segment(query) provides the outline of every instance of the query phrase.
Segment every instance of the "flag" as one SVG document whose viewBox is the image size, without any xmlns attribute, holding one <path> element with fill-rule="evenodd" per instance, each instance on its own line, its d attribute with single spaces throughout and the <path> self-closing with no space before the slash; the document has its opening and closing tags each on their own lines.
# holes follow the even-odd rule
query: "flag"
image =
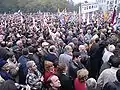
<svg viewBox="0 0 120 90">
<path fill-rule="evenodd" d="M 60 13 L 60 9 L 58 7 L 57 13 L 58 11 L 58 15 Z"/>
<path fill-rule="evenodd" d="M 91 24 L 93 19 L 92 18 L 92 13 L 94 12 L 89 12 L 89 21 Z"/>
<path fill-rule="evenodd" d="M 112 17 L 111 24 L 114 24 L 115 23 L 116 11 L 116 7 L 115 5 Z"/>
<path fill-rule="evenodd" d="M 80 9 L 81 9 L 79 5 L 79 23 L 81 22 L 80 17 L 81 19 L 81 10 Z"/>
<path fill-rule="evenodd" d="M 90 23 L 90 19 L 89 16 L 90 16 L 88 12 L 87 14 L 87 25 L 91 24 Z"/>
<path fill-rule="evenodd" d="M 85 22 L 86 17 L 85 16 L 85 12 L 84 14 L 83 12 L 82 17 L 83 22 Z"/>
<path fill-rule="evenodd" d="M 104 20 L 105 22 L 108 18 L 108 14 L 106 10 L 104 13 Z"/>
</svg>

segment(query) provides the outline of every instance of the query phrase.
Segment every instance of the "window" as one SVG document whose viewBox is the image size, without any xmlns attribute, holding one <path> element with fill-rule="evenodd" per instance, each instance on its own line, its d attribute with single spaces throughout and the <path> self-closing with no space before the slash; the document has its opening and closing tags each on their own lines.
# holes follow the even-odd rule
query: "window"
<svg viewBox="0 0 120 90">
<path fill-rule="evenodd" d="M 93 5 L 92 8 L 94 8 Z"/>
<path fill-rule="evenodd" d="M 88 11 L 88 7 L 87 5 L 87 9 Z"/>
<path fill-rule="evenodd" d="M 89 9 L 91 9 L 91 6 L 89 6 Z"/>
</svg>

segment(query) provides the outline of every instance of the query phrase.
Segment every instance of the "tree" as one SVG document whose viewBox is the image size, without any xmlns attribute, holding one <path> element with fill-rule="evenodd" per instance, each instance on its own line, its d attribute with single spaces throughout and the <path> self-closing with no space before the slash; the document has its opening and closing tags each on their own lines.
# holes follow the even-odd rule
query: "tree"
<svg viewBox="0 0 120 90">
<path fill-rule="evenodd" d="M 57 12 L 57 11 L 59 7 L 60 11 L 64 10 L 66 8 L 71 11 L 74 9 L 74 5 L 72 1 L 72 3 L 66 0 L 0 0 L 0 12 L 10 12 L 8 11 L 13 12 L 20 10 L 24 12 L 35 12 L 39 10 L 45 12 Z"/>
</svg>

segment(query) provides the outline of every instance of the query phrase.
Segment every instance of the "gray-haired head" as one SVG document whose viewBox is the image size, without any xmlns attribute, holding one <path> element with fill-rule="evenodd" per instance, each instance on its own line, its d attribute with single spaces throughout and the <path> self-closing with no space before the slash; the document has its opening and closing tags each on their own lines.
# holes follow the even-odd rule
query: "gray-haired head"
<svg viewBox="0 0 120 90">
<path fill-rule="evenodd" d="M 95 89 L 97 87 L 97 83 L 95 79 L 94 78 L 90 78 L 86 81 L 87 87 L 88 88 Z"/>
</svg>

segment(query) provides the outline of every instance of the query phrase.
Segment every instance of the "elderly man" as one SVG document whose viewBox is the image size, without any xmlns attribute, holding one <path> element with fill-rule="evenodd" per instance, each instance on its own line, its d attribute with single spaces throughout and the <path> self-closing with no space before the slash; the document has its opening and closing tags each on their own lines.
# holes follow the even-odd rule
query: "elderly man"
<svg viewBox="0 0 120 90">
<path fill-rule="evenodd" d="M 85 38 L 85 42 L 91 43 L 90 42 L 92 37 L 91 32 L 91 30 L 88 30 L 84 37 Z"/>
<path fill-rule="evenodd" d="M 30 85 L 31 89 L 34 90 L 41 90 L 42 84 L 41 80 L 42 82 L 42 78 L 41 74 L 37 69 L 37 67 L 34 61 L 28 61 L 26 65 L 27 65 L 28 71 L 28 73 L 26 77 L 26 84 Z"/>
</svg>

